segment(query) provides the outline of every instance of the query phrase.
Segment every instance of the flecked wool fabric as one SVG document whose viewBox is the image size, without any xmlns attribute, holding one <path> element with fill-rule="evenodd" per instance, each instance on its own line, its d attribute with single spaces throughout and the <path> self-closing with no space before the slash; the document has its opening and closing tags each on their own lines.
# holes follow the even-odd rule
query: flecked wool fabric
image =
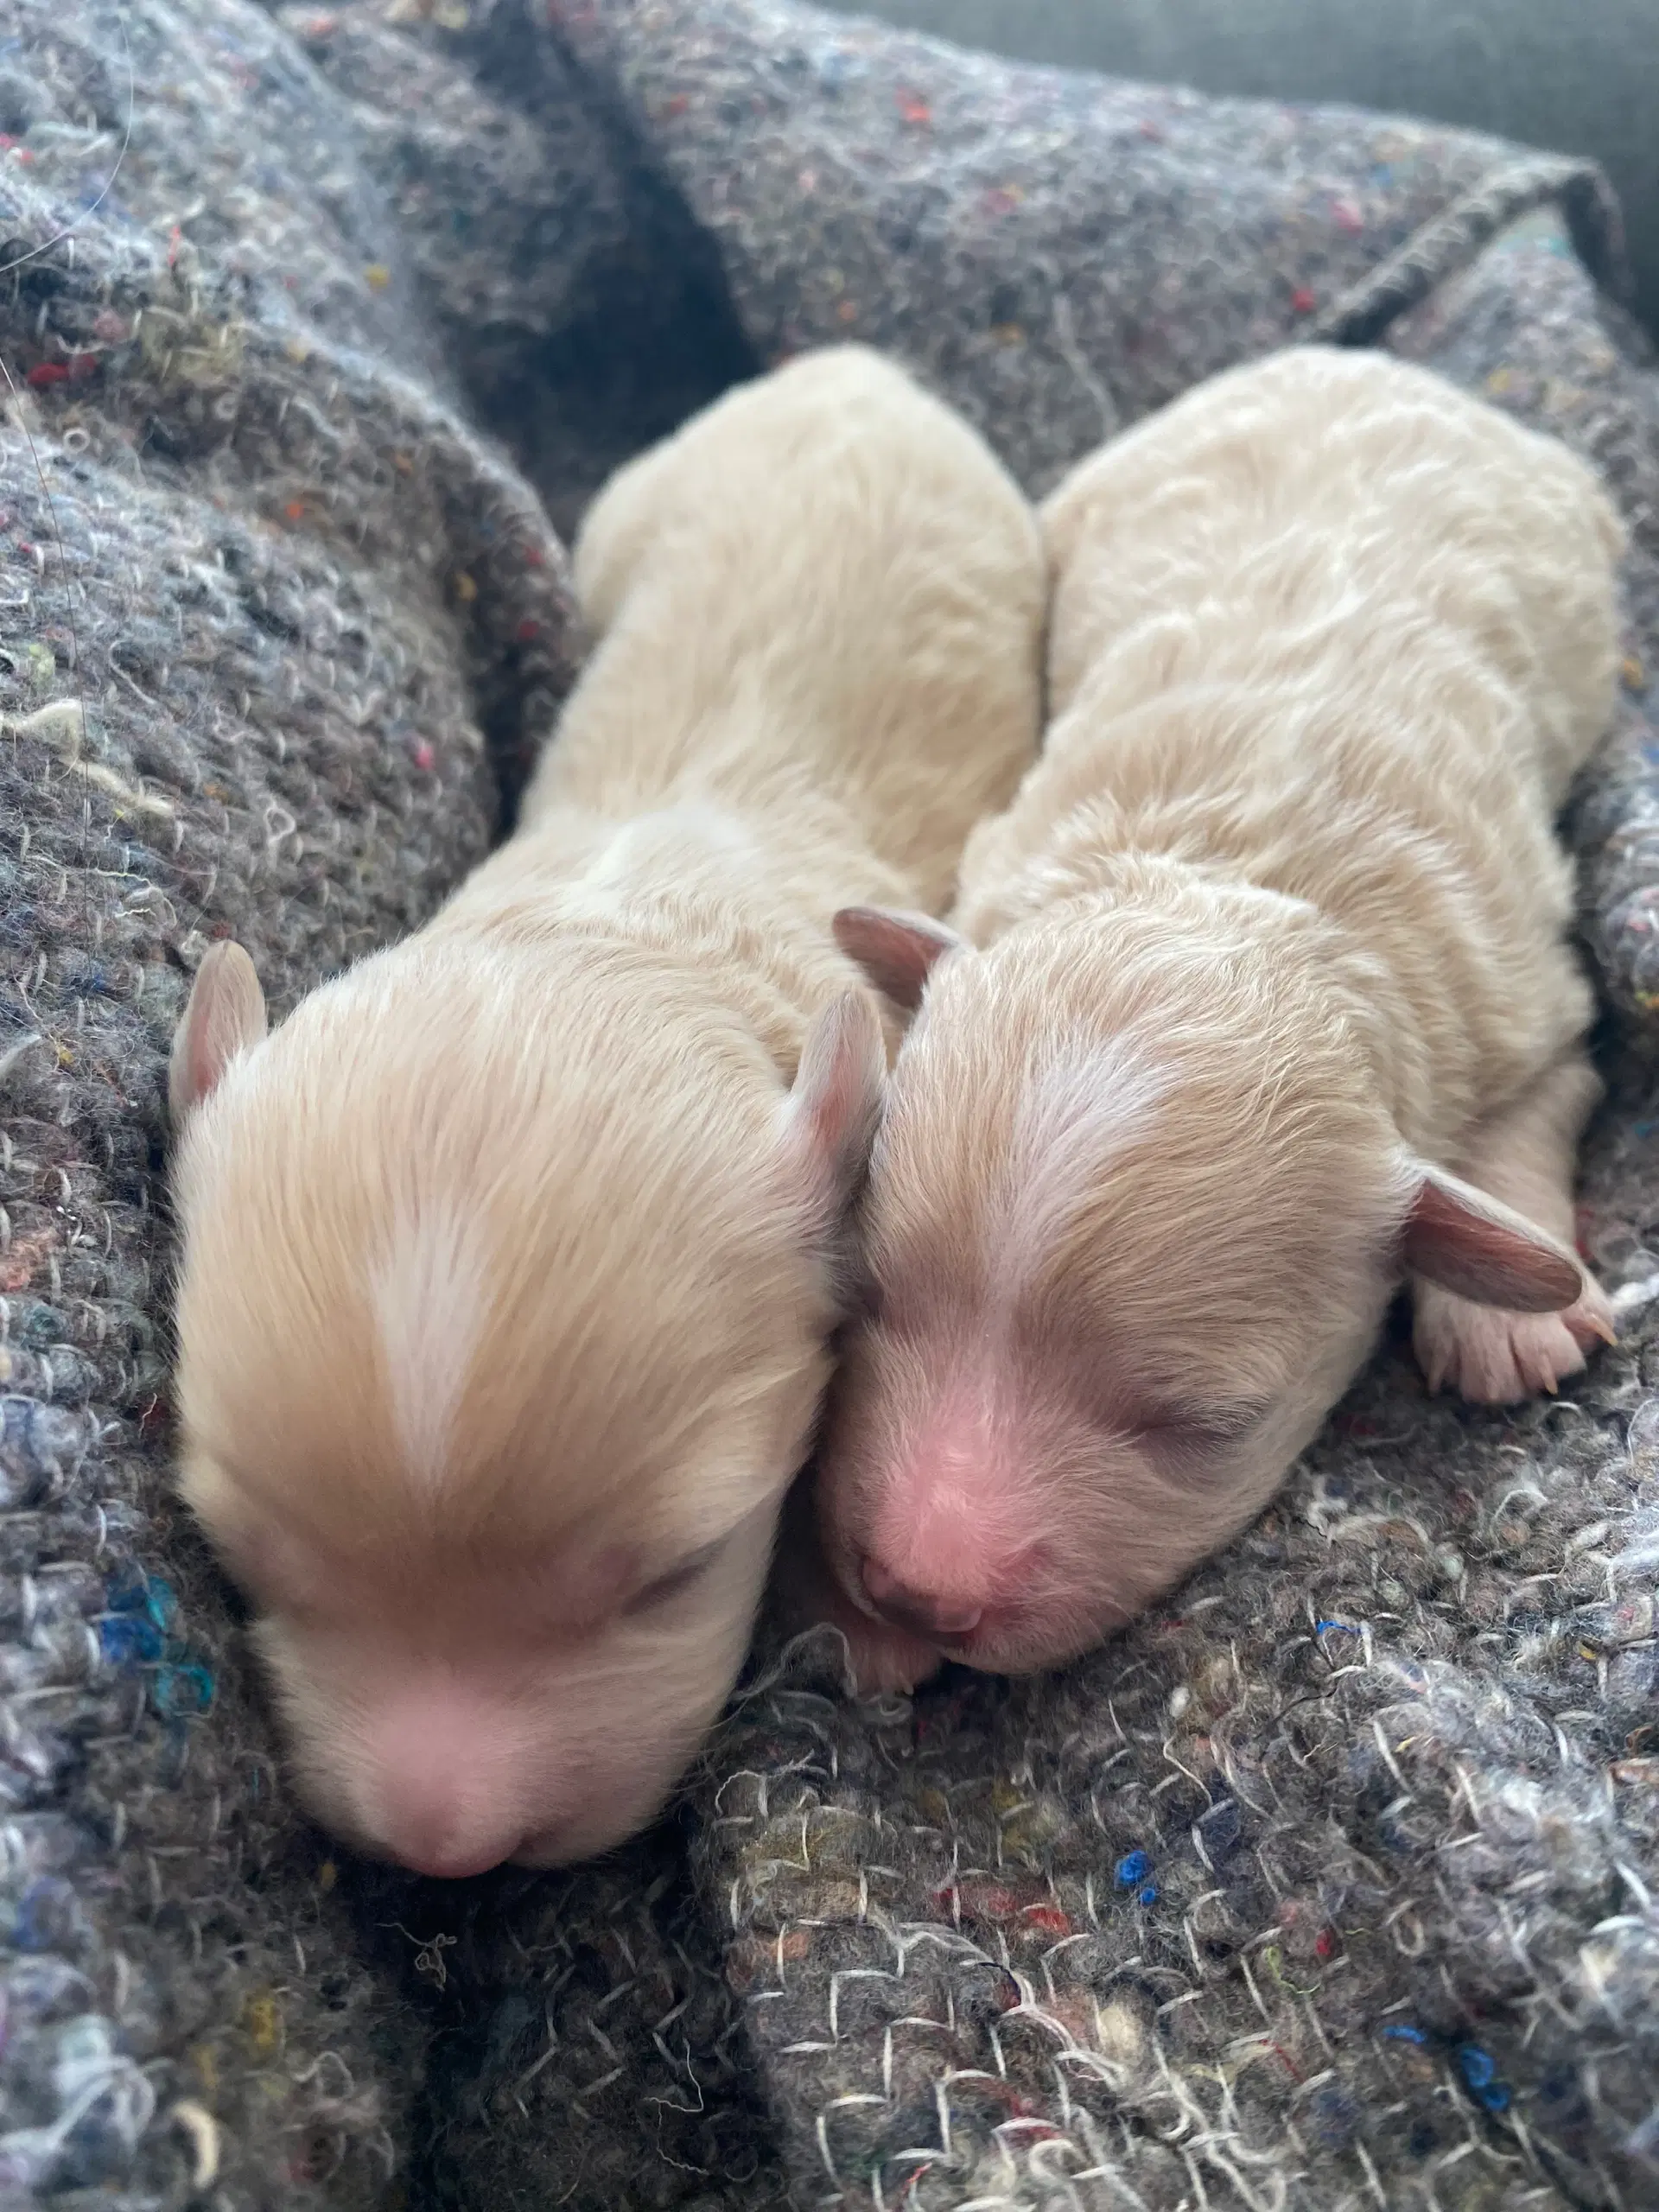
<svg viewBox="0 0 1659 2212">
<path fill-rule="evenodd" d="M 396 2203 L 454 2212 L 766 2212 L 782 2206 L 1151 2212 L 1544 2212 L 1659 2202 L 1659 749 L 1648 710 L 1659 638 L 1659 389 L 1620 306 L 1618 221 L 1593 169 L 1414 124 L 1201 99 L 1007 65 L 775 0 L 378 0 L 262 11 L 238 0 L 7 0 L 0 17 L 0 357 L 18 389 L 0 461 L 0 1627 L 4 1713 L 0 2204 L 106 2212 Z M 763 1656 L 672 1821 L 595 1868 L 442 1887 L 348 1866 L 294 1816 L 225 1592 L 167 1499 L 165 1230 L 157 1196 L 165 1049 L 194 960 L 215 933 L 248 943 L 277 1005 L 423 916 L 486 846 L 569 682 L 573 650 L 557 538 L 612 464 L 730 382 L 799 346 L 853 335 L 890 347 L 963 406 L 1039 492 L 1093 442 L 1217 367 L 1304 334 L 1393 346 L 1567 438 L 1602 467 L 1634 527 L 1622 722 L 1573 815 L 1616 1088 L 1590 1152 L 1582 1236 L 1622 1300 L 1626 1340 L 1559 1403 L 1484 1416 L 1427 1400 L 1401 1346 L 1378 1362 L 1265 1518 L 1131 1634 L 1060 1678 L 1007 1686 L 956 1673 L 911 1701 L 853 1706 L 826 1639 Z"/>
<path fill-rule="evenodd" d="M 490 841 L 503 784 L 544 734 L 568 673 L 562 556 L 533 498 L 437 398 L 435 334 L 410 308 L 406 250 L 350 148 L 342 106 L 257 11 L 210 3 L 190 12 L 140 5 L 8 8 L 3 26 L 0 355 L 14 390 L 0 478 L 0 1488 L 4 1927 L 0 2202 L 368 2206 L 395 2171 L 420 2044 L 394 1991 L 360 1961 L 326 1853 L 287 1803 L 223 1592 L 167 1502 L 166 1271 L 156 1191 L 165 1054 L 193 964 L 211 938 L 233 931 L 251 950 L 277 1004 L 420 919 Z"/>
</svg>

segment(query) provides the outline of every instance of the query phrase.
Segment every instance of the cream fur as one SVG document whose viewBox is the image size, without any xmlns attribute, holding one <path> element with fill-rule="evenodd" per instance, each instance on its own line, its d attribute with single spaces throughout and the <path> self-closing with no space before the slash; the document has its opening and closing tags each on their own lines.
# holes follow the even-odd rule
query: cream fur
<svg viewBox="0 0 1659 2212">
<path fill-rule="evenodd" d="M 950 1647 L 978 1665 L 1019 1669 L 1063 1659 L 1126 1619 L 1259 1509 L 1368 1353 L 1408 1255 L 1450 1279 L 1511 1281 L 1447 1168 L 1537 1224 L 1495 1232 L 1539 1279 L 1581 1280 L 1549 1242 L 1570 1238 L 1573 1149 L 1596 1088 L 1580 1049 L 1592 999 L 1566 939 L 1572 886 L 1552 824 L 1573 774 L 1607 728 L 1615 687 L 1618 523 L 1592 475 L 1570 454 L 1426 373 L 1379 356 L 1305 348 L 1218 378 L 1082 464 L 1044 512 L 1053 579 L 1048 738 L 1014 804 L 970 840 L 955 922 L 968 944 L 940 957 L 894 1076 L 866 1201 L 868 1263 L 880 1312 L 851 1344 L 821 1476 L 822 1519 L 846 1597 L 868 1612 L 868 1561 L 911 1620 L 933 1600 L 980 1624 Z M 1418 1341 L 1432 1377 L 1500 1399 L 1569 1373 L 1610 1317 L 1593 1284 L 1568 1314 L 1503 1313 L 1420 1283 Z M 970 1377 L 1003 1440 L 985 1459 L 987 1541 L 942 1578 L 909 1541 L 942 1463 L 963 1491 L 957 1411 Z M 1057 1143 L 1035 1161 L 1022 1137 L 1033 1088 L 1094 1057 L 1103 1128 L 1128 1052 L 1160 1069 L 1168 1087 L 1097 1148 Z M 1046 1256 L 1011 1310 L 996 1301 L 1010 1173 Z M 912 1637 L 865 1628 L 866 1674 L 908 1680 L 931 1663 Z M 871 937 L 873 975 L 897 967 L 892 940 L 846 917 L 842 943 Z M 1011 1550 L 1001 1485 L 1018 1484 L 1020 1541 Z"/>
<path fill-rule="evenodd" d="M 488 1312 L 491 1256 L 477 1223 L 456 1199 L 427 1197 L 394 1221 L 386 1250 L 371 1270 L 372 1292 L 381 1357 L 405 1473 L 415 1484 L 435 1487 L 447 1478 L 469 1372 L 482 1351 Z"/>
<path fill-rule="evenodd" d="M 290 1726 L 296 1772 L 318 1815 L 350 1840 L 435 1872 L 568 1859 L 613 1843 L 655 1811 L 733 1682 L 763 1580 L 782 1493 L 804 1453 L 828 1368 L 843 1208 L 863 1160 L 884 1064 L 875 1001 L 830 929 L 849 899 L 941 905 L 973 819 L 1007 799 L 1036 743 L 1045 577 L 1036 518 L 978 439 L 893 368 L 854 348 L 810 357 L 732 394 L 613 480 L 582 533 L 575 576 L 598 645 L 527 796 L 518 830 L 422 933 L 315 994 L 262 1043 L 245 959 L 204 970 L 174 1059 L 183 1133 L 174 1170 L 184 1239 L 178 1306 L 184 1492 L 265 1616 L 259 1634 Z"/>
</svg>

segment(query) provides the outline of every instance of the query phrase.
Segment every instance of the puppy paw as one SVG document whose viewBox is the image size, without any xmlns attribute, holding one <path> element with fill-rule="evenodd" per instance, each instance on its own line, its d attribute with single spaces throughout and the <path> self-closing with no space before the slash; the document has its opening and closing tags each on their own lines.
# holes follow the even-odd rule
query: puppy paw
<svg viewBox="0 0 1659 2212">
<path fill-rule="evenodd" d="M 852 1688 L 860 1699 L 910 1690 L 938 1671 L 943 1662 L 941 1653 L 900 1630 L 874 1619 L 860 1611 L 828 1578 L 818 1583 L 805 1600 L 798 1586 L 785 1618 L 793 1632 L 827 1624 L 840 1631 L 846 1643 Z"/>
<path fill-rule="evenodd" d="M 941 1653 L 901 1631 L 857 1614 L 849 1607 L 837 1621 L 847 1638 L 850 1672 L 857 1695 L 861 1699 L 895 1692 L 908 1693 L 936 1673 L 943 1663 Z"/>
<path fill-rule="evenodd" d="M 828 1567 L 815 1534 L 798 1511 L 791 1516 L 774 1567 L 771 1605 L 773 1619 L 785 1634 L 791 1637 L 826 1624 L 839 1630 L 846 1641 L 852 1687 L 859 1698 L 909 1691 L 938 1670 L 943 1662 L 942 1654 L 902 1630 L 866 1615 L 849 1600 Z"/>
<path fill-rule="evenodd" d="M 1539 1393 L 1554 1393 L 1559 1382 L 1584 1369 L 1586 1355 L 1597 1342 L 1616 1342 L 1612 1308 L 1600 1286 L 1587 1279 L 1586 1293 L 1574 1306 L 1557 1313 L 1528 1314 L 1478 1305 L 1431 1284 L 1418 1282 L 1414 1294 L 1414 1349 L 1431 1391 L 1449 1385 L 1471 1402 L 1493 1405 L 1515 1403 Z"/>
</svg>

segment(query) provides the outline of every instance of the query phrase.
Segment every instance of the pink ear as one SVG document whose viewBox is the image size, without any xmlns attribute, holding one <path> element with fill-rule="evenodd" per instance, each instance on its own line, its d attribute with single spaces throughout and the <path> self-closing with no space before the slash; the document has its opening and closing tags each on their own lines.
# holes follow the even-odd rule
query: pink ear
<svg viewBox="0 0 1659 2212">
<path fill-rule="evenodd" d="M 1523 1313 L 1557 1312 L 1574 1305 L 1585 1291 L 1582 1270 L 1573 1256 L 1517 1212 L 1446 1172 L 1424 1166 L 1403 1234 L 1403 1258 L 1409 1270 L 1476 1303 Z"/>
<path fill-rule="evenodd" d="M 878 1117 L 886 1077 L 886 1050 L 880 1020 L 873 1002 L 860 991 L 842 995 L 816 1017 L 808 1033 L 786 1109 L 786 1143 L 804 1165 L 815 1205 L 829 1217 L 840 1213 L 862 1173 Z"/>
<path fill-rule="evenodd" d="M 200 963 L 174 1042 L 169 1067 L 169 1109 L 175 1129 L 213 1090 L 234 1058 L 263 1039 L 268 1032 L 266 1009 L 254 964 L 247 952 L 236 943 L 224 940 L 211 946 Z"/>
<path fill-rule="evenodd" d="M 872 906 L 854 906 L 842 909 L 834 917 L 834 934 L 840 949 L 860 965 L 874 986 L 893 1004 L 907 1011 L 915 1011 L 931 968 L 945 951 L 966 948 L 967 941 L 942 923 L 917 913 Z"/>
</svg>

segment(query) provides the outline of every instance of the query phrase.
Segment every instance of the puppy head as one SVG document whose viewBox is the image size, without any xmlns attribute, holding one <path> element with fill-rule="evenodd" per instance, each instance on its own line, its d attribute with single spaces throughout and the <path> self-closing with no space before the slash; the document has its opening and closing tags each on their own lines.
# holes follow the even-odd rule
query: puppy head
<svg viewBox="0 0 1659 2212">
<path fill-rule="evenodd" d="M 317 993 L 268 1039 L 251 964 L 229 947 L 204 966 L 175 1049 L 172 1096 L 182 1128 L 174 1173 L 183 1239 L 177 1306 L 183 1491 L 260 1616 L 255 1641 L 268 1666 L 302 1792 L 323 1823 L 355 1846 L 436 1875 L 565 1862 L 616 1843 L 658 1809 L 734 1680 L 762 1585 L 782 1495 L 804 1452 L 827 1370 L 837 1224 L 861 1162 L 884 1066 L 875 1010 L 861 995 L 834 1005 L 810 1033 L 791 1091 L 745 1030 L 631 948 L 575 945 L 536 957 L 416 941 Z"/>
<path fill-rule="evenodd" d="M 893 1077 L 863 1204 L 868 1294 L 833 1396 L 817 1487 L 825 1546 L 846 1595 L 865 1611 L 959 1660 L 1000 1672 L 1030 1670 L 1074 1656 L 1124 1623 L 1260 1510 L 1365 1356 L 1406 1265 L 1494 1303 L 1556 1306 L 1578 1295 L 1577 1264 L 1512 1216 L 1403 1153 L 1322 963 L 1318 925 L 1307 910 L 1173 874 L 1120 908 L 1079 906 L 938 961 Z M 893 939 L 901 920 L 852 915 L 840 934 L 890 984 L 906 972 Z M 913 948 L 922 967 L 940 950 L 936 930 Z"/>
</svg>

